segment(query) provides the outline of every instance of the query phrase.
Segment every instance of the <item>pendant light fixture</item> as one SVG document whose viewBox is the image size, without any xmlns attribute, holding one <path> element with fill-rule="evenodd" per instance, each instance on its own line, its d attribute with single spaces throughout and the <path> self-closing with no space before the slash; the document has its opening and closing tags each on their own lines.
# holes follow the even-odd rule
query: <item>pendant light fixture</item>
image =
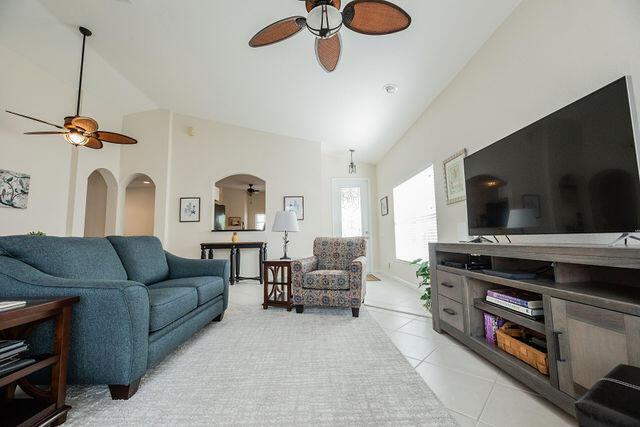
<svg viewBox="0 0 640 427">
<path fill-rule="evenodd" d="M 357 167 L 353 159 L 353 155 L 355 151 L 354 149 L 351 149 L 349 150 L 350 154 L 349 173 L 350 174 L 356 174 L 357 172 Z"/>
</svg>

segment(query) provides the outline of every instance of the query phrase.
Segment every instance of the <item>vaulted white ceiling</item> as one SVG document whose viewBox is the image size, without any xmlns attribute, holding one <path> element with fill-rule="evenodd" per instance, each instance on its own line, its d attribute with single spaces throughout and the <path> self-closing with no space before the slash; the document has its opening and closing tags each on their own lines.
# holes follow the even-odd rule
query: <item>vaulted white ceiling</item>
<svg viewBox="0 0 640 427">
<path fill-rule="evenodd" d="M 400 138 L 521 1 L 513 0 L 393 0 L 413 17 L 412 26 L 405 32 L 380 37 L 366 36 L 342 29 L 343 56 L 337 72 L 326 74 L 315 61 L 313 36 L 305 31 L 279 44 L 257 49 L 248 47 L 248 40 L 264 26 L 285 17 L 306 14 L 303 2 L 296 0 L 40 0 L 61 22 L 74 26 L 85 25 L 95 32 L 90 42 L 94 49 L 159 106 L 184 114 L 323 143 L 329 151 L 356 148 L 360 160 L 375 162 Z M 394 95 L 385 94 L 383 85 L 394 82 L 401 89 Z"/>
</svg>

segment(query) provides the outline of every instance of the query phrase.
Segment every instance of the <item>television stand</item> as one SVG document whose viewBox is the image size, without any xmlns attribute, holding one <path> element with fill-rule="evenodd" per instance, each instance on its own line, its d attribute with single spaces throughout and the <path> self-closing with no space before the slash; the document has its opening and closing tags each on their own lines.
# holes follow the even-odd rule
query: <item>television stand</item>
<svg viewBox="0 0 640 427">
<path fill-rule="evenodd" d="M 627 241 L 629 239 L 640 241 L 640 238 L 636 236 L 631 233 L 622 233 L 619 237 L 612 242 L 609 246 L 617 246 L 620 242 L 624 242 L 624 246 L 628 246 Z"/>
<path fill-rule="evenodd" d="M 575 402 L 617 365 L 622 364 L 640 367 L 640 252 L 640 246 L 610 247 L 605 245 L 529 244 L 488 244 L 430 243 L 429 247 L 432 294 L 432 318 L 434 331 L 446 334 L 521 382 L 568 413 L 575 415 Z M 485 313 L 511 321 L 546 338 L 548 375 L 500 348 L 485 338 Z M 534 319 L 522 314 L 486 302 L 487 291 L 502 288 L 511 288 L 542 295 L 544 317 Z M 458 263 L 469 263 L 472 256 L 490 257 L 491 269 L 498 271 L 536 271 L 537 278 L 501 277 L 481 271 L 454 267 Z"/>
<path fill-rule="evenodd" d="M 466 242 L 467 243 L 499 243 L 498 239 L 494 236 L 493 237 L 495 241 L 495 242 L 483 236 L 478 236 Z"/>
</svg>

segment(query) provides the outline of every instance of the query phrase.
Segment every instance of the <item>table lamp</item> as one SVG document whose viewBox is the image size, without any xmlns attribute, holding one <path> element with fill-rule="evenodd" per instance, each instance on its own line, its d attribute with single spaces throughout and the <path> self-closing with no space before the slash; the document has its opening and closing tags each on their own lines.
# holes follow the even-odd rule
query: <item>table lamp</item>
<svg viewBox="0 0 640 427">
<path fill-rule="evenodd" d="M 278 211 L 276 215 L 272 229 L 272 231 L 277 232 L 284 232 L 283 243 L 283 249 L 284 255 L 280 260 L 288 260 L 290 259 L 287 254 L 287 247 L 289 242 L 288 237 L 288 232 L 298 232 L 299 230 L 298 222 L 296 213 L 291 211 Z"/>
</svg>

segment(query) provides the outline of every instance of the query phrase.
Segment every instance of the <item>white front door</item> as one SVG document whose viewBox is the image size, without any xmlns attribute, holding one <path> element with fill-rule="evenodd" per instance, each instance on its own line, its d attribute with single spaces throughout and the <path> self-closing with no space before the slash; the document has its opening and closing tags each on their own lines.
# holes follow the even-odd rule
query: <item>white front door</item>
<svg viewBox="0 0 640 427">
<path fill-rule="evenodd" d="M 339 179 L 337 178 L 332 180 L 332 192 L 333 234 L 337 237 L 357 237 L 361 236 L 367 238 L 367 262 L 368 270 L 370 273 L 373 263 L 371 248 L 372 244 L 370 228 L 370 208 L 369 181 L 366 179 Z"/>
</svg>

